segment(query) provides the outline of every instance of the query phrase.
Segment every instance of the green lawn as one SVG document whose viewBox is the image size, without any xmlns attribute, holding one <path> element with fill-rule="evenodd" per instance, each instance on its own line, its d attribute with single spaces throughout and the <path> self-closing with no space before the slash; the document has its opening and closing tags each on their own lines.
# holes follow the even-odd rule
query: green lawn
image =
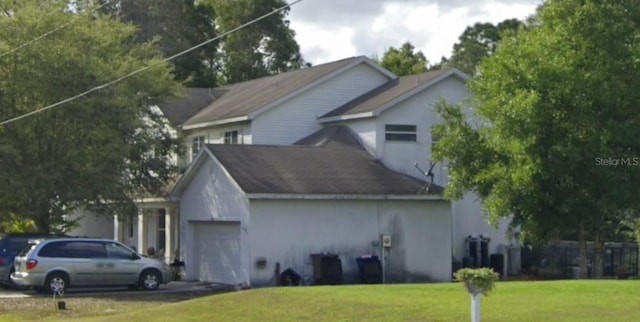
<svg viewBox="0 0 640 322">
<path fill-rule="evenodd" d="M 363 285 L 345 286 L 268 288 L 215 295 L 121 314 L 108 313 L 109 315 L 88 319 L 83 316 L 82 321 L 361 321 L 470 321 L 470 298 L 460 284 L 454 283 L 437 284 L 382 285 L 368 286 Z M 499 282 L 494 292 L 487 297 L 482 298 L 482 321 L 640 321 L 640 280 L 623 281 L 613 280 L 586 281 L 525 282 Z"/>
</svg>

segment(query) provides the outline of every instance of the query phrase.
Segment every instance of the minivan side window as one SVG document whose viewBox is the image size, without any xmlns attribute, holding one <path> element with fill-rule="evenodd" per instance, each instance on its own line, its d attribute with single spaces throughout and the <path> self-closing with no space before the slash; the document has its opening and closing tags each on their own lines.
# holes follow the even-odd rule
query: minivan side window
<svg viewBox="0 0 640 322">
<path fill-rule="evenodd" d="M 69 242 L 51 242 L 51 243 L 44 245 L 38 253 L 38 256 L 43 257 L 54 257 L 58 258 L 63 257 L 72 257 L 69 248 Z"/>
<path fill-rule="evenodd" d="M 107 254 L 104 245 L 104 243 L 100 242 L 73 241 L 69 243 L 70 245 L 70 250 L 74 258 L 106 258 Z"/>
<path fill-rule="evenodd" d="M 134 254 L 134 253 L 125 247 L 116 243 L 107 243 L 106 246 L 107 254 L 109 258 L 114 259 L 132 259 Z"/>
</svg>

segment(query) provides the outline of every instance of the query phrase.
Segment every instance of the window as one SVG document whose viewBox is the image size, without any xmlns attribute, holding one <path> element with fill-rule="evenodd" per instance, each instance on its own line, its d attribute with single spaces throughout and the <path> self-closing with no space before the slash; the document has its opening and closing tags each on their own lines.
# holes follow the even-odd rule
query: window
<svg viewBox="0 0 640 322">
<path fill-rule="evenodd" d="M 228 131 L 224 133 L 224 144 L 238 144 L 239 142 L 239 138 L 238 131 L 236 130 L 232 131 Z"/>
<path fill-rule="evenodd" d="M 416 141 L 417 137 L 416 132 L 416 125 L 406 125 L 387 124 L 385 127 L 385 139 L 388 141 Z"/>
<path fill-rule="evenodd" d="M 205 137 L 203 136 L 197 136 L 192 138 L 192 159 L 195 157 L 201 148 L 205 143 Z"/>
<path fill-rule="evenodd" d="M 118 259 L 123 259 L 130 260 L 136 257 L 131 251 L 121 245 L 120 245 L 116 243 L 107 243 L 106 246 L 106 251 L 109 258 Z"/>
<path fill-rule="evenodd" d="M 71 242 L 52 242 L 42 247 L 38 254 L 39 256 L 44 257 L 67 258 L 106 258 L 106 252 L 103 243 L 99 242 L 90 242 L 75 241 Z"/>
</svg>

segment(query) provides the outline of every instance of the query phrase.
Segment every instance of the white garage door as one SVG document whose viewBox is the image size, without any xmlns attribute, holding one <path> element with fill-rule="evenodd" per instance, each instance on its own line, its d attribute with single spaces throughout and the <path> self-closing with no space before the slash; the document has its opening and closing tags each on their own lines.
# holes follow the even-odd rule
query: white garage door
<svg viewBox="0 0 640 322">
<path fill-rule="evenodd" d="M 236 285 L 241 282 L 242 274 L 240 260 L 241 256 L 240 251 L 240 226 L 238 222 L 219 223 L 207 223 L 199 222 L 194 224 L 194 233 L 193 238 L 194 244 L 194 262 L 197 278 L 204 281 L 226 284 Z"/>
</svg>

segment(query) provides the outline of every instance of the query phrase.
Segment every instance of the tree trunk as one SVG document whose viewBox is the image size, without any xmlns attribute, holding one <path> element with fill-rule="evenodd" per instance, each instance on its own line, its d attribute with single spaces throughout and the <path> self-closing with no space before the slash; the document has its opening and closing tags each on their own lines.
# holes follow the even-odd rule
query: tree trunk
<svg viewBox="0 0 640 322">
<path fill-rule="evenodd" d="M 578 230 L 579 229 L 578 235 L 579 247 L 579 260 L 580 274 L 580 278 L 585 278 L 587 275 L 587 249 L 586 244 L 585 233 L 584 222 L 580 218 Z"/>
<path fill-rule="evenodd" d="M 38 216 L 34 220 L 36 227 L 38 232 L 41 233 L 47 234 L 51 232 L 50 222 L 49 217 L 47 213 L 45 213 Z"/>
</svg>

